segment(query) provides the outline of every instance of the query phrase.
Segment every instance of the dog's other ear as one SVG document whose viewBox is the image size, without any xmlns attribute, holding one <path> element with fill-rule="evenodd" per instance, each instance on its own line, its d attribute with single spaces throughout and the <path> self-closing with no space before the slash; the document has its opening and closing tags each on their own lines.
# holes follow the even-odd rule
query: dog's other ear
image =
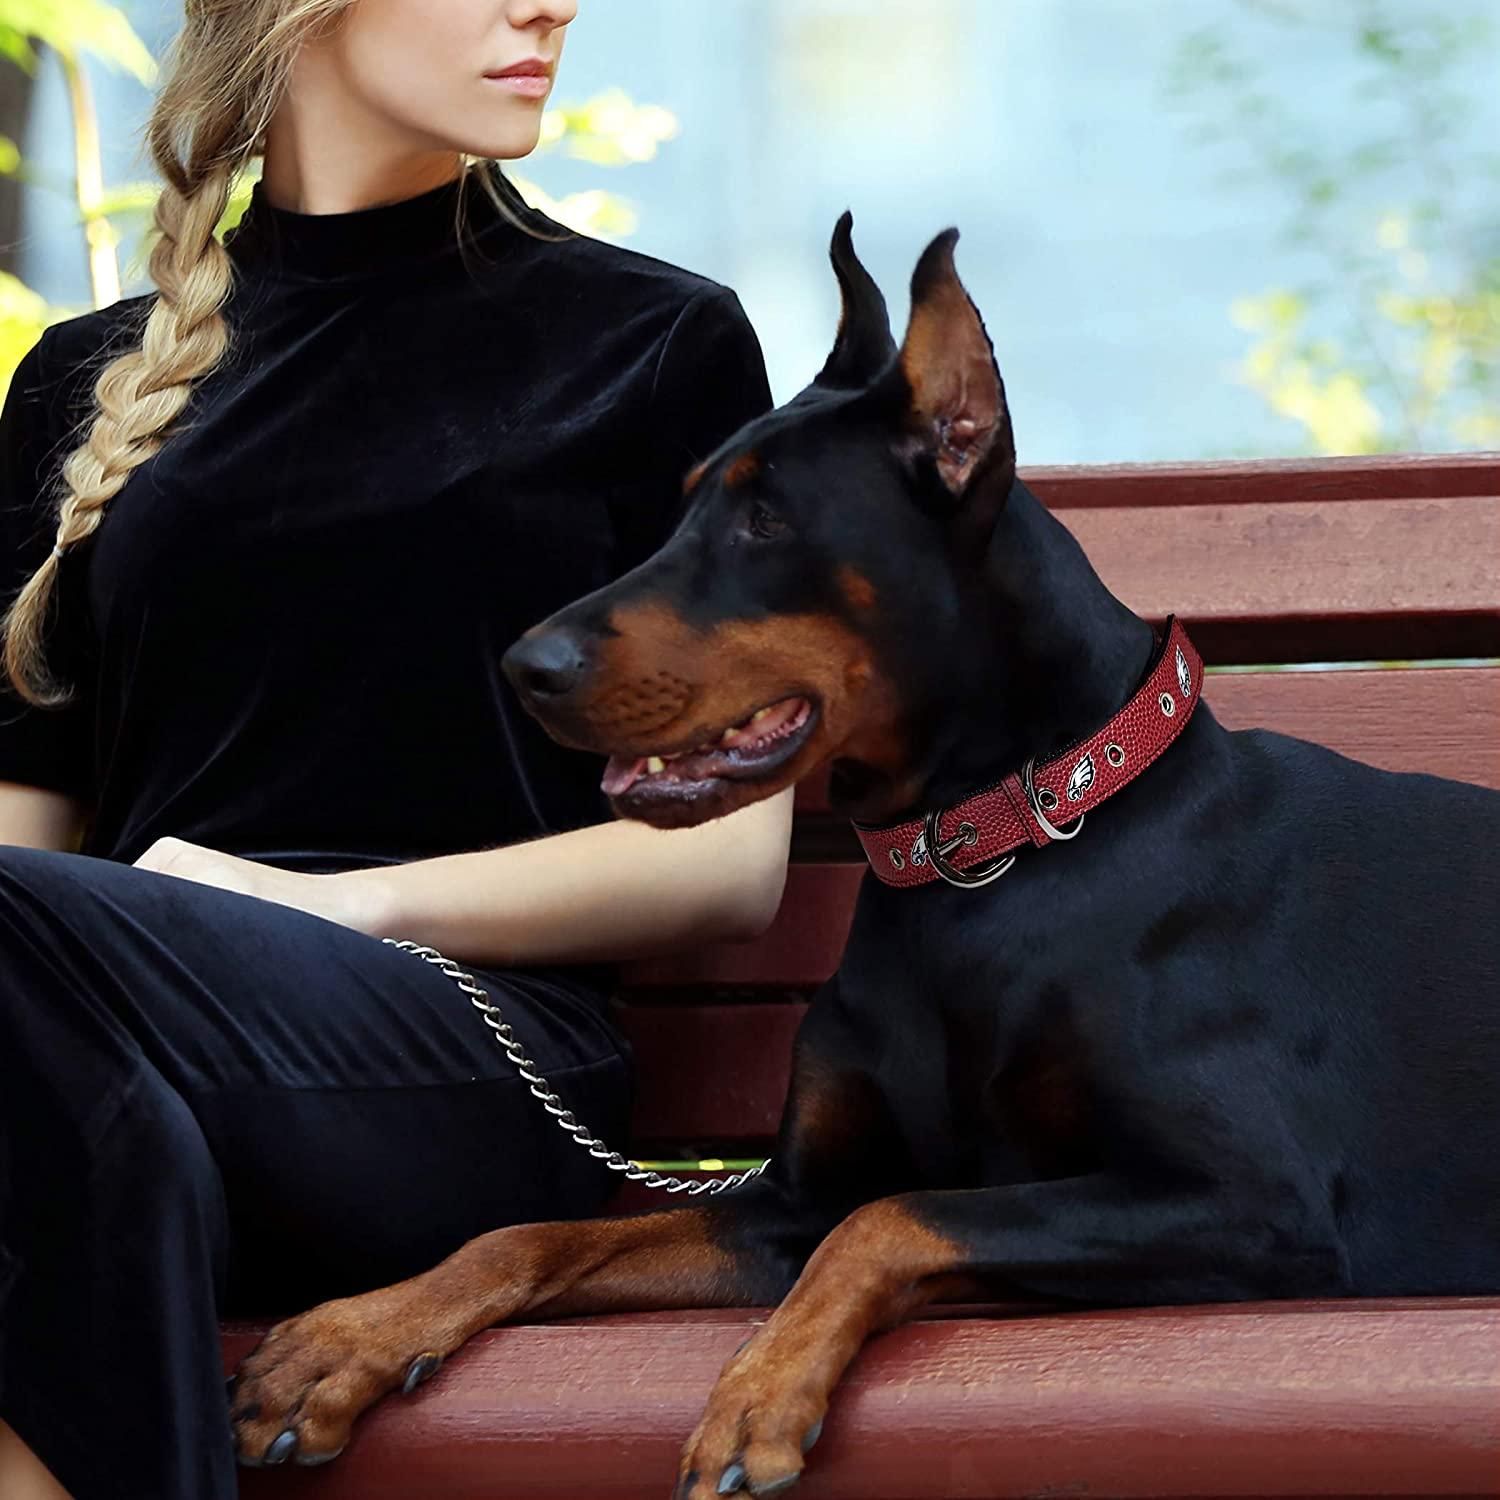
<svg viewBox="0 0 1500 1500">
<path fill-rule="evenodd" d="M 835 344 L 831 354 L 812 384 L 820 387 L 857 389 L 874 380 L 889 364 L 896 352 L 885 301 L 876 283 L 856 255 L 852 243 L 852 215 L 847 209 L 838 220 L 830 244 L 830 257 L 841 291 L 841 312 Z"/>
<path fill-rule="evenodd" d="M 1014 438 L 1003 386 L 984 323 L 958 276 L 952 255 L 959 231 L 952 227 L 933 239 L 918 261 L 911 283 L 911 314 L 898 365 L 910 394 L 906 421 L 910 458 L 929 458 L 948 493 L 971 509 L 969 492 L 981 474 L 989 515 L 979 518 L 991 523 L 1010 490 L 1015 470 Z"/>
</svg>

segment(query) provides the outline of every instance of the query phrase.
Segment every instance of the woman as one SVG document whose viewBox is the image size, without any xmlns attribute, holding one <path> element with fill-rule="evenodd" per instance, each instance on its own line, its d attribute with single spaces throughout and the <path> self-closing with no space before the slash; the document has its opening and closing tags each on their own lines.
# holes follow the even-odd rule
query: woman
<svg viewBox="0 0 1500 1500">
<path fill-rule="evenodd" d="M 499 1224 L 596 1212 L 613 1180 L 542 1112 L 451 978 L 381 936 L 427 943 L 471 968 L 578 1117 L 608 1140 L 627 1127 L 627 1056 L 603 1009 L 615 959 L 764 930 L 782 892 L 790 817 L 786 795 L 697 830 L 666 833 L 609 819 L 597 758 L 557 748 L 520 710 L 497 669 L 500 654 L 528 625 L 646 557 L 671 528 L 684 471 L 770 402 L 759 347 L 732 291 L 656 260 L 574 235 L 527 209 L 492 163 L 532 150 L 575 0 L 192 0 L 148 134 L 163 179 L 150 294 L 50 327 L 16 372 L 4 409 L 0 480 L 12 606 L 5 641 L 12 689 L 0 718 L 0 1405 L 0 1495 L 216 1500 L 236 1491 L 216 1324 L 225 1309 L 280 1313 L 413 1274 Z M 249 211 L 222 246 L 213 236 L 236 173 L 256 154 L 265 160 Z"/>
</svg>

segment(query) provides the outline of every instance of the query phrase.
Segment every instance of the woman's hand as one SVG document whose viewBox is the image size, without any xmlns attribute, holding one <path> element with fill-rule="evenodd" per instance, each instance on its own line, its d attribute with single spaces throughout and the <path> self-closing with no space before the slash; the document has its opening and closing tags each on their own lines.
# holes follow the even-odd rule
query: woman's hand
<svg viewBox="0 0 1500 1500">
<path fill-rule="evenodd" d="M 171 836 L 159 838 L 134 862 L 134 866 L 283 904 L 373 935 L 376 916 L 363 888 L 340 880 L 338 875 L 288 871 L 200 846 Z"/>
</svg>

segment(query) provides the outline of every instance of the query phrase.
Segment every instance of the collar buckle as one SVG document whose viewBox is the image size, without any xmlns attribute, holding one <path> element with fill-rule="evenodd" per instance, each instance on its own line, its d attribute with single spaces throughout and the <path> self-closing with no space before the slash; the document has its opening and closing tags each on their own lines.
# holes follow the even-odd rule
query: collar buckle
<svg viewBox="0 0 1500 1500">
<path fill-rule="evenodd" d="M 920 843 L 925 847 L 926 856 L 934 872 L 951 885 L 967 888 L 985 885 L 1005 874 L 1016 861 L 1015 854 L 1004 855 L 982 866 L 959 869 L 948 863 L 948 856 L 958 848 L 976 841 L 978 836 L 974 825 L 966 821 L 961 823 L 959 832 L 946 841 L 941 841 L 939 829 L 944 809 L 934 809 L 926 814 Z"/>
</svg>

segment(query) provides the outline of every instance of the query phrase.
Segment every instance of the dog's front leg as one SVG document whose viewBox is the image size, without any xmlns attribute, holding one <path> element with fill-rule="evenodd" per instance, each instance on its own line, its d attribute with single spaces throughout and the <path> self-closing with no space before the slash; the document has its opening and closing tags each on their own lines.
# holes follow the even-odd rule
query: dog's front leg
<svg viewBox="0 0 1500 1500">
<path fill-rule="evenodd" d="M 964 1273 L 962 1249 L 925 1225 L 910 1208 L 915 1201 L 954 1195 L 918 1193 L 883 1199 L 857 1209 L 825 1238 L 772 1318 L 725 1364 L 701 1421 L 684 1450 L 674 1500 L 705 1500 L 746 1487 L 757 1496 L 779 1494 L 799 1477 L 806 1452 L 819 1435 L 830 1392 L 865 1340 L 873 1333 L 897 1323 L 929 1301 L 963 1296 L 981 1284 Z"/>
<path fill-rule="evenodd" d="M 858 1207 L 822 1241 L 776 1314 L 726 1364 L 681 1461 L 677 1500 L 704 1500 L 745 1487 L 761 1498 L 793 1485 L 821 1425 L 833 1388 L 868 1336 L 903 1320 L 929 1301 L 1023 1292 L 1103 1302 L 1183 1302 L 1319 1291 L 1336 1294 L 1343 1284 L 1341 1258 L 1315 1224 L 1279 1221 L 1248 1193 L 1241 1199 L 1138 1189 L 1114 1175 L 1099 1174 L 1004 1187 L 907 1193 Z"/>
<path fill-rule="evenodd" d="M 797 1238 L 785 1200 L 756 1182 L 702 1205 L 669 1208 L 630 1217 L 513 1226 L 478 1237 L 427 1273 L 370 1293 L 325 1303 L 274 1328 L 242 1364 L 235 1380 L 232 1416 L 241 1463 L 322 1463 L 343 1450 L 356 1417 L 387 1392 L 416 1387 L 473 1334 L 498 1322 L 612 1310 L 775 1303 L 789 1287 L 799 1262 L 788 1259 L 780 1247 Z"/>
</svg>

